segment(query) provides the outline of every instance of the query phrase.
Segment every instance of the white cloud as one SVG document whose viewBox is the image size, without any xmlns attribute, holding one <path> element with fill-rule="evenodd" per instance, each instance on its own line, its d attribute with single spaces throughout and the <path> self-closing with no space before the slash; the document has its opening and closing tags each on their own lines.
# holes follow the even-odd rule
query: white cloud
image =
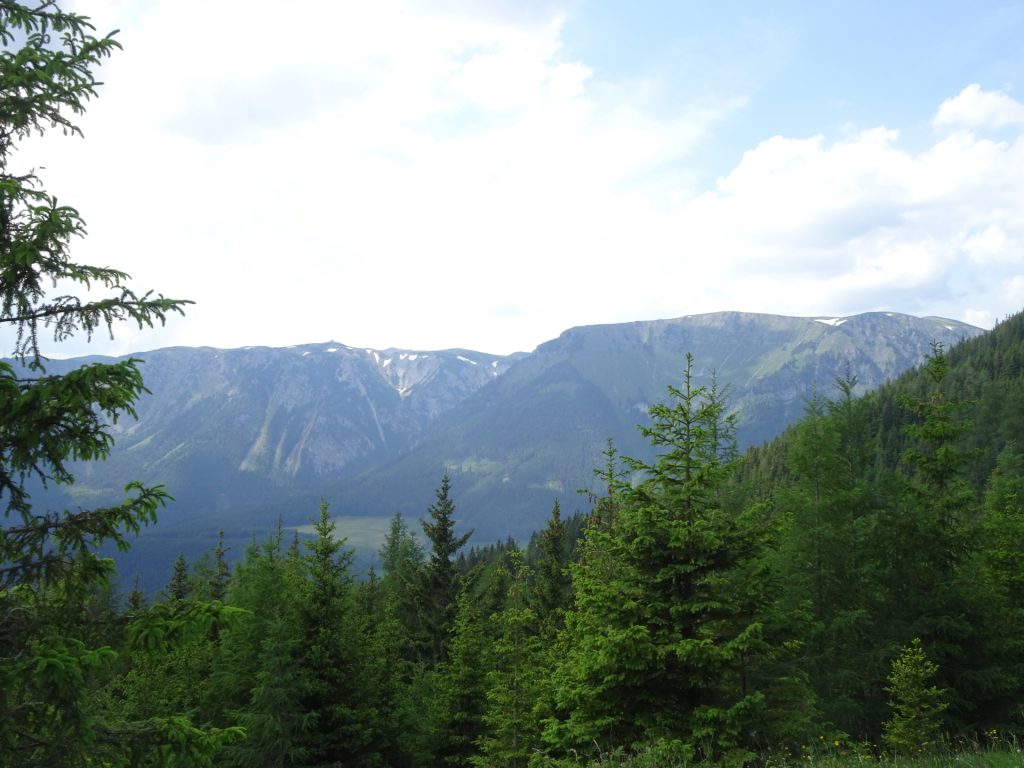
<svg viewBox="0 0 1024 768">
<path fill-rule="evenodd" d="M 987 263 L 994 264 L 1019 264 L 1024 263 L 1024 253 L 1018 248 L 1012 247 L 1006 231 L 1000 223 L 996 222 L 988 225 L 967 237 L 963 245 L 964 250 L 972 262 L 982 265 Z"/>
<path fill-rule="evenodd" d="M 93 10 L 101 29 L 120 23 L 125 48 L 103 72 L 108 84 L 84 120 L 87 142 L 51 138 L 28 146 L 19 161 L 44 164 L 47 187 L 81 209 L 91 232 L 74 252 L 81 261 L 114 265 L 133 274 L 137 284 L 198 301 L 164 332 L 122 333 L 114 352 L 172 344 L 277 345 L 331 339 L 361 347 L 527 349 L 574 325 L 673 316 L 725 308 L 827 317 L 876 308 L 945 315 L 977 322 L 1017 310 L 1023 248 L 1024 137 L 995 141 L 954 129 L 918 153 L 901 148 L 899 131 L 886 127 L 809 137 L 771 136 L 743 154 L 710 191 L 692 188 L 693 169 L 710 131 L 745 105 L 742 95 L 654 110 L 638 83 L 609 80 L 562 48 L 564 17 L 556 7 L 522 13 L 512 4 L 493 3 L 470 15 L 389 2 L 357 4 L 309 0 L 300 16 L 270 1 L 110 3 L 109 18 Z M 951 127 L 1011 126 L 1017 104 L 1008 95 L 967 89 L 941 106 L 935 123 Z"/>
<path fill-rule="evenodd" d="M 978 327 L 991 328 L 994 324 L 996 319 L 992 310 L 984 309 L 978 309 L 968 308 L 964 313 L 963 321 Z"/>
<path fill-rule="evenodd" d="M 556 9 L 519 16 L 499 4 L 489 16 L 436 13 L 388 2 L 358 5 L 310 0 L 299 17 L 281 14 L 277 3 L 176 1 L 134 7 L 123 23 L 124 50 L 105 71 L 106 88 L 85 119 L 88 142 L 43 141 L 36 148 L 51 168 L 46 182 L 79 204 L 92 229 L 76 253 L 84 260 L 109 261 L 131 272 L 139 284 L 198 301 L 169 334 L 142 338 L 212 344 L 289 343 L 329 336 L 361 346 L 470 346 L 508 350 L 537 343 L 566 326 L 600 319 L 624 289 L 639 297 L 645 277 L 608 280 L 614 262 L 636 248 L 651 249 L 664 227 L 664 201 L 651 193 L 646 175 L 686 156 L 712 126 L 739 103 L 685 105 L 667 118 L 655 117 L 611 82 L 594 89 L 590 67 L 563 54 L 560 39 L 563 17 Z M 122 346 L 141 343 L 128 332 Z"/>
<path fill-rule="evenodd" d="M 1024 105 L 1010 97 L 1005 91 L 985 91 L 977 84 L 971 84 L 963 89 L 957 96 L 946 100 L 941 104 L 933 122 L 938 127 L 952 126 L 973 129 L 992 128 L 996 129 L 1017 125 L 1024 125 Z"/>
<path fill-rule="evenodd" d="M 677 251 L 699 267 L 706 288 L 699 300 L 701 310 L 732 308 L 801 315 L 830 315 L 875 309 L 942 314 L 978 323 L 1021 309 L 1016 292 L 1005 288 L 1023 280 L 1024 224 L 1018 201 L 1024 196 L 1024 136 L 1011 143 L 992 142 L 959 132 L 916 154 L 900 148 L 898 133 L 880 127 L 829 143 L 822 135 L 806 139 L 772 137 L 746 153 L 739 164 L 711 190 L 681 208 Z"/>
<path fill-rule="evenodd" d="M 1020 274 L 1010 276 L 1003 284 L 1002 289 L 1005 301 L 1016 307 L 1021 307 L 1024 303 L 1024 275 Z"/>
</svg>

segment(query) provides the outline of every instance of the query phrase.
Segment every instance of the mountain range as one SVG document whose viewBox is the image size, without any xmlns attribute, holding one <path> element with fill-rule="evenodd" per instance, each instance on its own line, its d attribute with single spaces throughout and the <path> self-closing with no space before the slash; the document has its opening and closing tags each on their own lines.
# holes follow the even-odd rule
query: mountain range
<svg viewBox="0 0 1024 768">
<path fill-rule="evenodd" d="M 460 525 L 475 528 L 474 542 L 485 543 L 507 536 L 524 537 L 543 524 L 556 497 L 565 511 L 586 507 L 576 490 L 590 487 L 609 438 L 623 454 L 644 457 L 649 450 L 636 427 L 646 421 L 649 406 L 664 399 L 668 385 L 678 384 L 686 353 L 695 355 L 696 384 L 708 384 L 713 374 L 737 419 L 740 448 L 771 439 L 802 414 L 805 398 L 816 392 L 829 394 L 837 376 L 854 375 L 860 394 L 920 363 L 936 342 L 949 346 L 984 331 L 954 320 L 886 313 L 810 318 L 724 312 L 660 320 L 573 328 L 529 353 L 504 356 L 466 350 L 425 351 L 354 348 L 335 342 L 279 348 L 168 348 L 138 354 L 149 393 L 138 403 L 138 420 L 114 424 L 115 448 L 108 461 L 78 465 L 75 485 L 42 496 L 46 503 L 88 506 L 116 499 L 128 479 L 165 484 L 176 498 L 157 526 L 142 535 L 120 570 L 167 573 L 178 551 L 192 557 L 212 545 L 220 528 L 238 550 L 281 520 L 287 526 L 299 525 L 314 517 L 320 497 L 330 501 L 335 514 L 366 518 L 423 515 L 444 472 L 450 474 Z M 89 357 L 46 363 L 50 373 L 111 358 Z"/>
</svg>

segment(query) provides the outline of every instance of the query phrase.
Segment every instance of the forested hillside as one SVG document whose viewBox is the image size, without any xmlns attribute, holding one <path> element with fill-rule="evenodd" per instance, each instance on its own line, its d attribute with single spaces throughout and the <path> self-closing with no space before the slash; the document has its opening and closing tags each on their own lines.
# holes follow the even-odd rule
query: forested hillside
<svg viewBox="0 0 1024 768">
<path fill-rule="evenodd" d="M 920 318 L 891 312 L 872 312 L 846 317 L 795 317 L 737 312 L 717 312 L 670 319 L 572 328 L 519 360 L 502 375 L 438 419 L 410 451 L 354 477 L 341 478 L 317 491 L 330 497 L 345 514 L 380 515 L 382 508 L 417 518 L 422 512 L 414 500 L 428 494 L 442 470 L 452 473 L 466 523 L 488 538 L 522 537 L 544 524 L 543 512 L 555 497 L 569 510 L 577 508 L 577 488 L 591 488 L 592 472 L 609 437 L 625 452 L 648 458 L 652 455 L 635 425 L 646 422 L 650 405 L 661 400 L 666 386 L 678 380 L 686 352 L 696 355 L 696 383 L 709 384 L 714 376 L 728 391 L 728 409 L 736 415 L 737 439 L 741 449 L 771 439 L 800 416 L 804 397 L 829 389 L 836 371 L 851 371 L 858 379 L 857 396 L 920 364 L 934 340 L 950 345 L 981 332 L 969 325 L 937 317 Z"/>
<path fill-rule="evenodd" d="M 1010 737 L 1023 729 L 1018 699 L 1024 683 L 1024 507 L 1024 457 L 1016 448 L 1022 423 L 1023 314 L 947 352 L 938 346 L 924 367 L 859 400 L 851 396 L 856 383 L 839 372 L 835 392 L 809 401 L 804 419 L 776 441 L 739 456 L 722 390 L 694 384 L 692 359 L 642 432 L 657 456 L 650 462 L 623 457 L 610 445 L 598 473 L 602 493 L 576 538 L 556 508 L 525 552 L 511 542 L 467 555 L 467 535 L 456 535 L 450 480 L 442 477 L 424 524 L 425 549 L 401 515 L 395 515 L 375 576 L 357 581 L 344 543 L 335 538 L 325 502 L 314 540 L 302 543 L 280 531 L 251 546 L 233 571 L 214 540 L 208 555 L 190 566 L 181 560 L 155 601 L 101 591 L 85 596 L 79 634 L 100 623 L 120 661 L 91 680 L 99 695 L 80 702 L 78 716 L 96 724 L 188 713 L 201 728 L 236 735 L 210 749 L 218 765 L 553 765 L 593 759 L 617 749 L 646 755 L 658 765 L 745 760 L 826 738 L 839 750 L 926 752 L 996 732 Z M 201 631 L 144 634 L 156 618 L 184 628 L 205 615 Z"/>
<path fill-rule="evenodd" d="M 375 571 L 360 579 L 323 500 L 311 540 L 278 530 L 249 544 L 237 565 L 229 563 L 223 536 L 211 536 L 203 557 L 178 559 L 157 596 L 117 590 L 113 561 L 100 554 L 104 545 L 128 549 L 129 535 L 154 522 L 170 496 L 165 487 L 124 478 L 123 497 L 110 505 L 46 510 L 35 506 L 34 483 L 73 485 L 72 461 L 101 462 L 111 454 L 113 423 L 130 416 L 146 389 L 136 360 L 99 362 L 62 372 L 47 369 L 39 339 L 109 331 L 122 320 L 150 326 L 186 309 L 187 301 L 132 289 L 124 272 L 71 261 L 69 244 L 85 230 L 79 214 L 44 191 L 35 170 L 8 168 L 19 141 L 55 128 L 70 133 L 97 86 L 93 71 L 120 46 L 112 35 L 97 37 L 88 20 L 49 3 L 30 6 L 0 0 L 0 323 L 14 329 L 16 366 L 0 360 L 0 766 L 491 766 L 808 764 L 808 744 L 827 743 L 862 762 L 886 755 L 929 755 L 985 740 L 1017 745 L 1024 734 L 1024 447 L 1024 314 L 948 351 L 937 343 L 923 367 L 861 399 L 849 370 L 835 370 L 836 389 L 809 399 L 803 419 L 777 440 L 740 454 L 725 381 L 700 381 L 694 355 L 678 361 L 682 373 L 638 429 L 650 452 L 628 457 L 607 443 L 585 517 L 563 518 L 557 501 L 527 548 L 511 540 L 472 550 L 472 534 L 459 528 L 452 476 L 441 474 L 433 498 L 415 500 L 426 513 L 420 538 L 402 515 L 394 515 Z M 52 295 L 52 286 L 92 287 L 78 295 Z"/>
<path fill-rule="evenodd" d="M 193 560 L 222 529 L 232 561 L 255 536 L 263 537 L 281 516 L 286 527 L 307 526 L 320 497 L 328 497 L 339 515 L 364 519 L 355 525 L 382 531 L 395 510 L 415 520 L 442 471 L 450 472 L 462 511 L 460 524 L 484 541 L 513 536 L 521 539 L 543 524 L 545 511 L 556 497 L 569 512 L 580 510 L 577 489 L 592 487 L 592 472 L 609 437 L 625 452 L 649 459 L 652 454 L 635 425 L 646 422 L 648 408 L 679 375 L 681 361 L 689 350 L 698 357 L 697 383 L 708 384 L 715 375 L 728 389 L 728 409 L 735 414 L 740 448 L 772 438 L 800 415 L 804 396 L 829 389 L 835 370 L 848 370 L 858 378 L 855 394 L 862 394 L 921 362 L 934 340 L 950 345 L 982 332 L 970 325 L 942 318 L 875 312 L 840 318 L 803 318 L 721 311 L 672 319 L 574 328 L 530 353 L 503 357 L 462 349 L 422 352 L 352 348 L 337 342 L 278 348 L 167 348 L 131 356 L 46 361 L 47 372 L 57 376 L 88 364 L 109 365 L 139 358 L 147 387 L 134 407 L 136 415 L 109 426 L 115 444 L 104 462 L 71 462 L 75 483 L 33 490 L 37 503 L 50 507 L 117 503 L 126 477 L 171 489 L 174 498 L 157 525 L 142 532 L 128 553 L 115 553 L 119 571 L 153 591 L 180 552 Z M 380 536 L 369 545 L 354 538 L 361 570 L 373 560 Z M 21 376 L 31 377 L 33 371 L 15 366 Z"/>
</svg>

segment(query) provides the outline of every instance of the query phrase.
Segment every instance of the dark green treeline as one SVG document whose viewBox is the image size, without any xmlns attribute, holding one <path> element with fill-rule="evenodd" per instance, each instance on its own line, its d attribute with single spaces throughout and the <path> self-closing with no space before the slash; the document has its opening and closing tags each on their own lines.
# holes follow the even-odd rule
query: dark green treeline
<svg viewBox="0 0 1024 768">
<path fill-rule="evenodd" d="M 135 593 L 126 602 L 100 591 L 84 599 L 82 627 L 106 627 L 103 642 L 117 650 L 117 662 L 93 678 L 94 697 L 78 704 L 84 718 L 110 723 L 171 722 L 175 718 L 203 733 L 221 734 L 196 758 L 228 766 L 510 766 L 580 764 L 616 750 L 646 752 L 660 765 L 743 762 L 762 752 L 819 740 L 866 740 L 891 750 L 916 752 L 989 732 L 1024 735 L 1024 451 L 1024 317 L 1016 315 L 982 338 L 933 354 L 925 366 L 865 398 L 853 399 L 854 379 L 839 371 L 835 390 L 808 399 L 805 418 L 776 441 L 738 456 L 724 391 L 694 383 L 692 358 L 644 430 L 657 455 L 649 464 L 621 456 L 609 445 L 591 515 L 565 519 L 555 503 L 547 526 L 522 550 L 512 541 L 467 551 L 468 533 L 456 534 L 455 480 L 443 476 L 418 535 L 397 515 L 380 554 L 381 572 L 357 578 L 323 503 L 314 539 L 300 542 L 278 530 L 227 572 L 222 545 L 188 569 L 180 562 L 152 606 Z M 168 765 L 154 752 L 125 750 L 124 765 Z"/>
</svg>

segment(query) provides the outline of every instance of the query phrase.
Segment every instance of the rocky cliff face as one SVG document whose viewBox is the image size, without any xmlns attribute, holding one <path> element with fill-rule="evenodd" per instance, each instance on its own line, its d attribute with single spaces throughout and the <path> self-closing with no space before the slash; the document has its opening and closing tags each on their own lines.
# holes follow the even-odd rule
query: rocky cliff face
<svg viewBox="0 0 1024 768">
<path fill-rule="evenodd" d="M 145 361 L 141 369 L 150 392 L 138 405 L 139 420 L 123 420 L 113 427 L 117 444 L 109 461 L 81 465 L 73 495 L 113 499 L 128 478 L 164 483 L 196 507 L 230 507 L 266 497 L 274 489 L 285 491 L 343 477 L 379 461 L 385 461 L 406 451 L 435 419 L 506 371 L 510 358 L 465 350 L 430 352 L 361 349 L 330 342 L 279 349 L 260 347 L 225 350 L 209 348 L 171 348 L 133 355 Z M 86 361 L 52 362 L 53 372 Z"/>
</svg>

